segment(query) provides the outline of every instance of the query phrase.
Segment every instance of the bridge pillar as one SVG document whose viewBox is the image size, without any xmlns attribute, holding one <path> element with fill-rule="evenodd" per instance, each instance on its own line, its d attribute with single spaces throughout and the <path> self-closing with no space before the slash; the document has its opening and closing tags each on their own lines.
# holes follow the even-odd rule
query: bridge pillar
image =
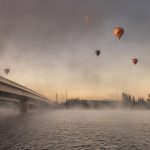
<svg viewBox="0 0 150 150">
<path fill-rule="evenodd" d="M 20 112 L 23 113 L 27 113 L 27 98 L 20 98 Z"/>
</svg>

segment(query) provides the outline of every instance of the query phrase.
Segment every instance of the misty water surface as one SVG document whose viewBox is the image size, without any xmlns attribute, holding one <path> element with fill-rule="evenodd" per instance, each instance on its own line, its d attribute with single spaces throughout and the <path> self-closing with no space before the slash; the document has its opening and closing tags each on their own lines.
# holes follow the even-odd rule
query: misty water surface
<svg viewBox="0 0 150 150">
<path fill-rule="evenodd" d="M 24 149 L 33 150 L 149 150 L 150 148 L 150 111 L 136 111 L 114 110 L 52 110 L 54 111 L 45 112 L 27 113 L 29 114 L 22 115 L 17 112 L 8 112 L 0 111 L 0 150 L 20 150 Z"/>
</svg>

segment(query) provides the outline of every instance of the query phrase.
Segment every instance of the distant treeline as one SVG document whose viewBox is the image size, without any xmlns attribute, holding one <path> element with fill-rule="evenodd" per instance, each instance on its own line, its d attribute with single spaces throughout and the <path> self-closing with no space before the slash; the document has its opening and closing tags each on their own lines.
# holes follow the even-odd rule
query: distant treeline
<svg viewBox="0 0 150 150">
<path fill-rule="evenodd" d="M 63 103 L 63 107 L 64 106 L 67 108 L 74 108 L 72 107 L 81 108 L 86 108 L 91 109 L 89 108 L 93 109 L 92 108 L 98 109 L 103 108 L 114 108 L 118 107 L 119 102 L 111 100 L 87 100 L 76 98 L 78 99 L 70 99 Z"/>
<path fill-rule="evenodd" d="M 150 94 L 148 94 L 148 98 L 146 100 L 142 97 L 140 97 L 137 99 L 134 98 L 136 97 L 129 95 L 131 94 L 122 93 L 122 103 L 124 107 L 131 108 L 139 108 L 150 109 Z"/>
<path fill-rule="evenodd" d="M 66 108 L 81 108 L 94 109 L 92 108 L 96 109 L 109 108 L 127 108 L 134 109 L 135 108 L 140 109 L 138 108 L 146 109 L 150 109 L 150 94 L 149 94 L 147 99 L 146 100 L 142 97 L 140 97 L 137 99 L 134 98 L 136 97 L 129 95 L 131 94 L 122 93 L 122 99 L 121 101 L 113 100 L 87 100 L 78 98 L 74 99 L 70 99 L 66 100 L 67 101 L 63 103 L 60 105 Z"/>
</svg>

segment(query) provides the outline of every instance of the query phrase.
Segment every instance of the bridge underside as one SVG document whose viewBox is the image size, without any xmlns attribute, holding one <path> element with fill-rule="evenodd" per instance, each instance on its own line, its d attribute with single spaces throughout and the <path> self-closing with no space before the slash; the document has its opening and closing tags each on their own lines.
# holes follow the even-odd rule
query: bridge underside
<svg viewBox="0 0 150 150">
<path fill-rule="evenodd" d="M 32 103 L 32 100 L 24 96 L 17 95 L 12 93 L 4 92 L 0 91 L 0 101 L 5 101 L 6 103 L 6 101 L 15 103 L 19 103 L 19 106 L 18 104 L 21 113 L 26 113 L 28 109 L 28 107 L 31 107 L 39 105 L 40 104 Z"/>
<path fill-rule="evenodd" d="M 0 76 L 0 101 L 7 102 L 19 103 L 19 107 L 21 112 L 23 113 L 27 112 L 27 106 L 29 106 L 30 107 L 31 105 L 39 107 L 39 108 L 44 107 L 48 107 L 48 108 L 52 106 L 53 104 L 53 102 L 51 101 L 46 97 L 34 91 L 23 86 L 5 78 Z"/>
</svg>

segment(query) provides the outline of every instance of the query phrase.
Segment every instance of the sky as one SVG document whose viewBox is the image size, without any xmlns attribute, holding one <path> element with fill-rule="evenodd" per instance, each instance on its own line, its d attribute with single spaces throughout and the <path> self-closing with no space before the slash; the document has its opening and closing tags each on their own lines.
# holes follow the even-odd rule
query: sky
<svg viewBox="0 0 150 150">
<path fill-rule="evenodd" d="M 149 92 L 150 94 L 150 58 L 149 60 L 150 52 L 149 46 L 150 36 L 149 32 L 150 22 L 150 1 L 148 0 L 75 0 L 0 0 L 0 75 L 34 90 L 44 95 L 53 100 L 55 99 L 55 94 L 58 93 L 58 99 L 62 102 L 65 98 L 65 93 L 67 90 L 68 98 L 75 98 L 77 97 L 89 99 L 119 99 L 122 92 L 131 93 L 137 97 L 142 96 L 146 97 Z M 116 26 L 124 27 L 125 33 L 119 41 L 113 34 L 113 30 Z M 137 57 L 139 61 L 137 65 L 132 64 L 132 59 Z M 9 74 L 5 76 L 4 68 L 10 68 L 11 70 Z M 85 16 L 90 16 L 91 19 L 89 24 L 84 20 Z M 94 54 L 97 49 L 101 50 L 101 55 L 98 57 Z"/>
</svg>

